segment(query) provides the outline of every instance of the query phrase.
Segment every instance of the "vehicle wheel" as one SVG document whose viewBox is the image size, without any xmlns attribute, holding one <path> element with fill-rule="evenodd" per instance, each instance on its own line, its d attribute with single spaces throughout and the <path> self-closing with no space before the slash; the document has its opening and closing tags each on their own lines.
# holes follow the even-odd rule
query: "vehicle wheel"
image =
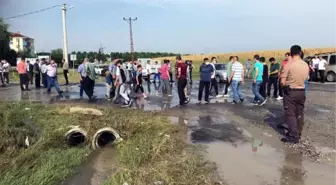
<svg viewBox="0 0 336 185">
<path fill-rule="evenodd" d="M 219 83 L 221 82 L 221 79 L 219 75 L 215 75 L 217 76 L 215 77 L 218 84 Z"/>
<path fill-rule="evenodd" d="M 335 82 L 336 78 L 336 74 L 333 72 L 328 72 L 327 77 L 326 77 L 328 82 Z"/>
</svg>

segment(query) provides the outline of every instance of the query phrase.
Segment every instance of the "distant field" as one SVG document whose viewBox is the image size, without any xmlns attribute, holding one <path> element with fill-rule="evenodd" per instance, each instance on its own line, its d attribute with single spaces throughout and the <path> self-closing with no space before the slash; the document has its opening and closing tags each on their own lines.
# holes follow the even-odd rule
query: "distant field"
<svg viewBox="0 0 336 185">
<path fill-rule="evenodd" d="M 183 60 L 192 60 L 197 66 L 197 63 L 201 63 L 205 57 L 208 57 L 209 59 L 214 56 L 215 57 L 217 57 L 218 61 L 222 63 L 223 62 L 227 63 L 229 61 L 229 57 L 232 56 L 238 56 L 240 61 L 244 63 L 248 60 L 246 59 L 250 59 L 252 60 L 254 55 L 257 54 L 266 58 L 267 61 L 270 57 L 275 57 L 278 61 L 282 61 L 284 58 L 285 53 L 289 51 L 287 50 L 274 50 L 272 51 L 264 51 L 244 52 L 229 53 L 215 54 L 194 55 L 187 56 L 183 56 Z M 336 48 L 308 48 L 304 49 L 305 56 L 309 56 L 313 55 L 317 53 L 336 52 Z M 158 58 L 155 58 L 160 60 L 167 59 L 173 61 L 175 61 L 175 57 L 162 57 Z"/>
</svg>

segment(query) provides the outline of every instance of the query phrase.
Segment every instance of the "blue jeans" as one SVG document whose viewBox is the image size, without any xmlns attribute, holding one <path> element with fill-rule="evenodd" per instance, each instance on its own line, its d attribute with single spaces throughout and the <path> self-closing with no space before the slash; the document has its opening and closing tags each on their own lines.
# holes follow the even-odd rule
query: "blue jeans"
<svg viewBox="0 0 336 185">
<path fill-rule="evenodd" d="M 305 95 L 307 95 L 308 81 L 307 79 L 305 82 Z"/>
<path fill-rule="evenodd" d="M 159 73 L 156 73 L 154 76 L 154 80 L 155 82 L 157 78 L 159 82 L 160 81 L 160 77 Z"/>
<path fill-rule="evenodd" d="M 264 97 L 263 98 L 259 92 L 262 82 L 263 81 L 256 81 L 256 83 L 253 83 L 252 87 L 252 91 L 255 96 L 254 101 L 258 101 L 263 102 L 265 100 Z"/>
<path fill-rule="evenodd" d="M 58 85 L 57 78 L 58 77 L 49 77 L 48 75 L 48 90 L 46 91 L 50 92 L 51 91 L 51 87 L 53 87 L 54 86 L 57 92 L 60 93 L 61 92 Z"/>
<path fill-rule="evenodd" d="M 232 86 L 233 99 L 237 102 L 244 99 L 244 98 L 240 91 L 241 81 L 232 80 L 231 86 Z"/>
</svg>

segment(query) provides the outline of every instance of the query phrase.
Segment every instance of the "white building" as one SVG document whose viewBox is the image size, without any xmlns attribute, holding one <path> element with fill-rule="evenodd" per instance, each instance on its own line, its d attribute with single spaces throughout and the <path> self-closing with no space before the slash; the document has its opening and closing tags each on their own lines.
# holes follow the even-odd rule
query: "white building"
<svg viewBox="0 0 336 185">
<path fill-rule="evenodd" d="M 15 50 L 16 52 L 20 52 L 29 53 L 32 55 L 34 55 L 34 50 L 35 52 L 34 45 L 34 39 L 23 35 L 18 32 L 16 33 L 10 33 L 10 42 L 9 44 L 11 49 Z"/>
</svg>

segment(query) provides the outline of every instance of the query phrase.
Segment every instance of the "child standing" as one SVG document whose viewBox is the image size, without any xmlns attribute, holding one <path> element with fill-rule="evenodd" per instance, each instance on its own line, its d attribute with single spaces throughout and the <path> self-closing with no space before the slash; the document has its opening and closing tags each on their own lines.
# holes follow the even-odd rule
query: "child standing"
<svg viewBox="0 0 336 185">
<path fill-rule="evenodd" d="M 144 90 L 142 86 L 142 66 L 140 65 L 137 66 L 136 81 L 136 86 L 135 93 L 136 93 L 140 90 L 143 95 L 144 98 L 148 98 L 147 97 L 144 92 Z"/>
<path fill-rule="evenodd" d="M 113 85 L 113 81 L 111 73 L 107 70 L 105 73 L 106 90 L 106 92 L 105 97 L 109 100 L 107 101 L 111 101 L 111 97 L 114 97 L 113 88 L 114 90 Z"/>
</svg>

